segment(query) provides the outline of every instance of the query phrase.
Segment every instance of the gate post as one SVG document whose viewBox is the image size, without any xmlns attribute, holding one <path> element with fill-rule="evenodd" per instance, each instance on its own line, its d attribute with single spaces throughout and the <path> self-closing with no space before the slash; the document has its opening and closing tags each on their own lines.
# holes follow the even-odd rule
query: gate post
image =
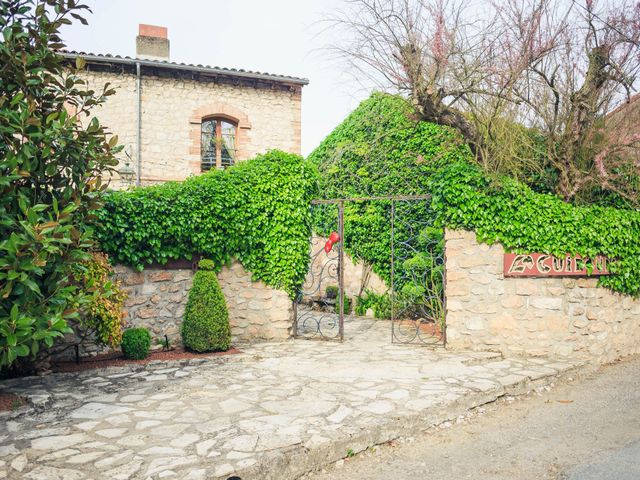
<svg viewBox="0 0 640 480">
<path fill-rule="evenodd" d="M 344 338 L 344 267 L 343 269 L 344 261 L 344 247 L 345 243 L 344 236 L 344 201 L 340 201 L 338 208 L 338 227 L 340 239 L 340 244 L 338 265 L 339 277 L 339 336 L 341 343 Z"/>
<path fill-rule="evenodd" d="M 391 343 L 394 343 L 395 339 L 395 302 L 394 273 L 395 275 L 394 266 L 394 233 L 395 211 L 395 201 L 393 198 L 391 201 L 391 235 L 390 239 L 391 263 L 390 285 L 391 297 L 391 323 L 392 327 L 391 332 Z"/>
</svg>

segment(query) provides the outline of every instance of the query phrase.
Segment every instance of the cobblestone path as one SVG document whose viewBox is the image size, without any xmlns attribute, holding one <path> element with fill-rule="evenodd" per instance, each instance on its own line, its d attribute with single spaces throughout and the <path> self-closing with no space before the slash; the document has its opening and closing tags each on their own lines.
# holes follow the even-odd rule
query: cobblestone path
<svg viewBox="0 0 640 480">
<path fill-rule="evenodd" d="M 376 444 L 426 428 L 507 393 L 520 393 L 555 380 L 556 376 L 574 369 L 577 365 L 545 359 L 503 360 L 494 354 L 462 353 L 390 344 L 387 322 L 358 320 L 346 323 L 347 339 L 343 344 L 302 340 L 243 347 L 243 354 L 172 364 L 159 364 L 65 374 L 0 383 L 0 389 L 28 395 L 37 408 L 24 414 L 4 416 L 0 424 L 0 478 L 23 478 L 32 480 L 129 479 L 226 479 L 237 474 L 242 480 L 295 478 L 305 472 Z"/>
</svg>

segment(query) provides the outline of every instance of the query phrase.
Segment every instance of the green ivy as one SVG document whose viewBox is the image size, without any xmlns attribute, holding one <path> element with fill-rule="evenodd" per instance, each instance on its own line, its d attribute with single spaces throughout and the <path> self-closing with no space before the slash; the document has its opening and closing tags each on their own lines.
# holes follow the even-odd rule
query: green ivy
<svg viewBox="0 0 640 480">
<path fill-rule="evenodd" d="M 599 206 L 573 206 L 550 194 L 537 194 L 525 185 L 509 179 L 504 179 L 498 184 L 488 181 L 478 166 L 465 162 L 457 162 L 440 170 L 431 179 L 430 190 L 433 196 L 432 205 L 438 213 L 439 221 L 451 228 L 458 228 L 476 231 L 479 241 L 490 243 L 500 242 L 507 250 L 517 252 L 542 252 L 554 255 L 578 254 L 592 258 L 597 255 L 604 255 L 613 261 L 608 266 L 613 275 L 600 277 L 600 285 L 615 291 L 635 296 L 640 295 L 640 212 Z"/>
<path fill-rule="evenodd" d="M 587 256 L 606 255 L 611 259 L 610 269 L 615 275 L 601 277 L 600 284 L 615 291 L 636 296 L 640 294 L 640 212 L 601 206 L 572 206 L 551 194 L 537 193 L 527 186 L 514 180 L 488 178 L 474 162 L 470 151 L 453 129 L 412 119 L 411 106 L 401 97 L 377 93 L 366 100 L 339 125 L 308 158 L 316 164 L 321 175 L 320 192 L 327 198 L 348 198 L 379 195 L 400 195 L 431 194 L 431 201 L 395 212 L 403 216 L 402 224 L 418 225 L 431 218 L 432 224 L 421 231 L 417 249 L 424 254 L 411 257 L 396 255 L 404 261 L 396 263 L 396 277 L 430 263 L 428 244 L 434 254 L 442 247 L 442 234 L 444 226 L 474 230 L 482 241 L 502 243 L 507 250 L 521 252 L 543 252 L 556 255 L 579 254 Z M 388 281 L 390 273 L 390 201 L 349 202 L 344 205 L 345 248 L 353 257 L 372 264 L 375 272 Z M 397 291 L 412 290 L 412 285 L 400 285 Z M 396 235 L 402 240 L 403 230 L 396 225 Z"/>
<path fill-rule="evenodd" d="M 309 160 L 318 166 L 320 177 L 320 193 L 326 198 L 345 198 L 392 195 L 415 195 L 429 193 L 429 178 L 442 166 L 471 157 L 471 152 L 455 130 L 435 124 L 412 120 L 412 107 L 401 97 L 375 92 L 370 98 L 362 102 L 309 156 Z M 346 251 L 354 258 L 371 264 L 375 272 L 388 282 L 391 274 L 390 248 L 391 236 L 391 201 L 365 201 L 344 203 L 344 241 Z M 400 245 L 409 234 L 404 227 L 436 216 L 427 200 L 410 205 L 396 205 L 396 213 L 399 220 L 395 227 L 395 244 Z M 425 236 L 421 240 L 426 255 L 426 244 L 440 243 L 443 228 L 433 229 L 425 225 Z M 326 222 L 327 211 L 314 218 L 316 229 L 323 233 L 321 225 Z M 398 259 L 409 260 L 408 252 L 396 251 Z M 408 272 L 397 271 L 396 278 L 413 276 Z M 423 264 L 429 259 L 422 259 Z"/>
<path fill-rule="evenodd" d="M 172 259 L 192 259 L 194 254 L 200 254 L 212 260 L 218 269 L 235 257 L 252 274 L 255 280 L 262 280 L 270 286 L 287 291 L 293 298 L 307 271 L 310 226 L 309 203 L 317 185 L 317 175 L 315 167 L 297 155 L 274 150 L 225 170 L 213 171 L 203 175 L 192 177 L 181 183 L 170 183 L 107 194 L 104 208 L 98 213 L 99 220 L 96 233 L 102 248 L 115 262 L 134 266 L 141 270 L 147 265 L 155 262 L 163 264 Z"/>
</svg>

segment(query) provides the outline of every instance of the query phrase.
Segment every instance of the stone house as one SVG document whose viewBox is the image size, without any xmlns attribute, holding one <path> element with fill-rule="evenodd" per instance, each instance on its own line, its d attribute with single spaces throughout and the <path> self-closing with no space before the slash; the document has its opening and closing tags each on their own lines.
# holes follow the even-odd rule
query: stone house
<svg viewBox="0 0 640 480">
<path fill-rule="evenodd" d="M 179 181 L 212 168 L 223 168 L 271 149 L 278 149 L 299 154 L 301 146 L 301 88 L 308 83 L 308 79 L 258 72 L 171 62 L 167 28 L 141 24 L 136 39 L 136 58 L 68 51 L 60 52 L 72 63 L 79 56 L 87 62 L 83 75 L 90 87 L 99 92 L 107 81 L 117 91 L 95 114 L 116 136 L 124 147 L 118 171 L 110 184 L 115 188 L 131 185 L 145 185 L 175 180 Z"/>
</svg>

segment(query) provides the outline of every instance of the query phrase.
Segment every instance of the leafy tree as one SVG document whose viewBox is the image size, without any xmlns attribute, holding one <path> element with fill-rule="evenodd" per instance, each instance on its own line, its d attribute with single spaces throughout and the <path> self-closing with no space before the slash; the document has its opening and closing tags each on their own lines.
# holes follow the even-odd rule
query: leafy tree
<svg viewBox="0 0 640 480">
<path fill-rule="evenodd" d="M 0 28 L 2 35 L 0 46 L 0 368 L 10 365 L 19 357 L 36 356 L 43 344 L 50 348 L 56 338 L 69 331 L 68 321 L 79 318 L 81 309 L 90 301 L 90 295 L 73 283 L 70 265 L 90 259 L 86 250 L 94 245 L 90 224 L 94 210 L 100 206 L 100 192 L 105 189 L 101 176 L 117 163 L 115 157 L 117 137 L 107 138 L 107 133 L 95 117 L 89 116 L 92 109 L 103 102 L 113 91 L 106 85 L 100 93 L 88 90 L 85 82 L 77 76 L 77 70 L 84 66 L 80 59 L 72 69 L 56 51 L 64 47 L 59 33 L 61 26 L 71 24 L 71 17 L 86 24 L 81 14 L 89 9 L 73 0 L 1 0 L 0 5 Z"/>
</svg>

